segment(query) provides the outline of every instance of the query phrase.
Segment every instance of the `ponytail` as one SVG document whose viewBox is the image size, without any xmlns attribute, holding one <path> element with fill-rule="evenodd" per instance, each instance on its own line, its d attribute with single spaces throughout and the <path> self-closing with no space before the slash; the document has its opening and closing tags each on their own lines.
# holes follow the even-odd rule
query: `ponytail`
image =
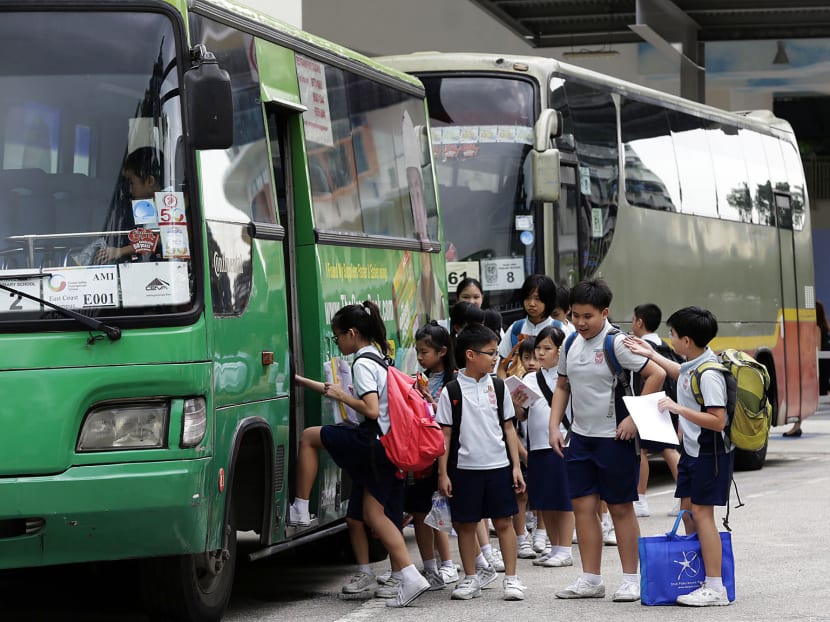
<svg viewBox="0 0 830 622">
<path fill-rule="evenodd" d="M 388 354 L 388 344 L 386 334 L 386 328 L 377 305 L 369 299 L 360 304 L 346 305 L 336 312 L 331 321 L 332 329 L 343 331 L 354 329 L 365 338 L 375 343 L 384 355 Z"/>
</svg>

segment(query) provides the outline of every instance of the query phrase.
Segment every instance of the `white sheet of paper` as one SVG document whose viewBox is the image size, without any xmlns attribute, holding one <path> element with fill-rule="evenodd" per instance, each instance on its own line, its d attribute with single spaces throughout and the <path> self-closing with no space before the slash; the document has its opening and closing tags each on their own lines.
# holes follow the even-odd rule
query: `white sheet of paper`
<svg viewBox="0 0 830 622">
<path fill-rule="evenodd" d="M 667 410 L 661 411 L 657 405 L 658 401 L 665 396 L 665 392 L 662 391 L 642 396 L 623 396 L 624 402 L 637 427 L 641 439 L 669 444 L 678 444 L 677 434 L 672 423 L 670 414 Z"/>
<path fill-rule="evenodd" d="M 542 396 L 525 383 L 523 380 L 515 376 L 510 376 L 505 379 L 505 384 L 511 396 L 518 403 L 524 408 L 527 408 L 537 400 L 542 398 Z"/>
</svg>

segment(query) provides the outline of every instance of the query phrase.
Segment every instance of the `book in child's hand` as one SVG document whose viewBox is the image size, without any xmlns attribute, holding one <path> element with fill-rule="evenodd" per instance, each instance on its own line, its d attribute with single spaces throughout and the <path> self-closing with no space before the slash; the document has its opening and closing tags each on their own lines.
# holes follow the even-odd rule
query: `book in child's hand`
<svg viewBox="0 0 830 622">
<path fill-rule="evenodd" d="M 527 408 L 537 400 L 543 397 L 528 385 L 520 378 L 516 376 L 510 376 L 505 379 L 505 384 L 513 400 L 523 408 Z"/>
</svg>

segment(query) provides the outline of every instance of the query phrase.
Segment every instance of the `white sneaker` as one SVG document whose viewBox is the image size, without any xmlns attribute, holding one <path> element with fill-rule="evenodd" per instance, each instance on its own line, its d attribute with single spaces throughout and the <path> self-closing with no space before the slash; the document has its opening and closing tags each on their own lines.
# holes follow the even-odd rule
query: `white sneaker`
<svg viewBox="0 0 830 622">
<path fill-rule="evenodd" d="M 562 567 L 573 566 L 573 555 L 561 554 L 562 553 L 550 556 L 544 561 L 536 565 L 544 567 Z"/>
<path fill-rule="evenodd" d="M 615 546 L 617 545 L 617 541 L 615 531 L 613 524 L 603 524 L 602 529 L 603 541 L 604 545 Z"/>
<path fill-rule="evenodd" d="M 576 582 L 564 590 L 556 593 L 556 597 L 562 599 L 593 598 L 604 598 L 605 594 L 605 587 L 603 583 L 597 585 L 593 585 L 585 581 L 581 576 L 577 578 Z"/>
<path fill-rule="evenodd" d="M 515 601 L 524 600 L 525 596 L 524 594 L 525 586 L 519 582 L 517 577 L 503 579 L 503 585 L 504 593 L 503 600 L 508 601 Z"/>
<path fill-rule="evenodd" d="M 386 606 L 396 608 L 405 607 L 430 588 L 430 584 L 425 577 L 419 575 L 415 581 L 409 582 L 401 582 L 396 597 L 386 600 Z"/>
<path fill-rule="evenodd" d="M 490 555 L 485 555 L 485 558 L 492 567 L 498 572 L 505 572 L 505 567 L 503 557 L 499 549 L 492 549 Z"/>
<path fill-rule="evenodd" d="M 362 572 L 356 572 L 342 588 L 342 592 L 345 594 L 356 594 L 367 590 L 376 583 L 374 574 Z"/>
<path fill-rule="evenodd" d="M 680 498 L 675 498 L 675 502 L 671 509 L 666 513 L 670 516 L 676 516 L 679 514 L 680 510 Z"/>
<path fill-rule="evenodd" d="M 295 526 L 309 526 L 311 523 L 311 516 L 308 511 L 300 512 L 292 503 L 289 507 L 288 525 Z"/>
<path fill-rule="evenodd" d="M 498 577 L 498 575 L 495 569 L 491 564 L 486 567 L 476 568 L 476 575 L 480 588 L 486 587 L 493 583 Z"/>
<path fill-rule="evenodd" d="M 542 566 L 552 555 L 551 551 L 547 549 L 547 551 L 539 555 L 536 559 L 532 560 L 532 564 L 535 566 Z"/>
<path fill-rule="evenodd" d="M 681 605 L 701 607 L 710 606 L 729 606 L 730 602 L 727 595 L 726 589 L 717 590 L 704 586 L 688 594 L 682 595 L 678 597 L 676 602 Z"/>
<path fill-rule="evenodd" d="M 403 580 L 397 577 L 390 577 L 390 579 L 378 587 L 374 595 L 377 598 L 391 599 L 396 597 Z"/>
<path fill-rule="evenodd" d="M 624 582 L 614 594 L 612 600 L 615 602 L 632 602 L 640 600 L 640 585 L 636 582 Z"/>
<path fill-rule="evenodd" d="M 438 570 L 431 570 L 433 569 L 426 570 L 425 568 L 424 575 L 430 584 L 429 591 L 434 591 L 446 588 L 446 583 Z"/>
<path fill-rule="evenodd" d="M 438 568 L 438 572 L 441 576 L 445 584 L 451 584 L 457 582 L 459 578 L 457 570 L 455 566 L 451 567 L 443 566 L 443 565 Z"/>
<path fill-rule="evenodd" d="M 481 595 L 481 586 L 478 577 L 474 576 L 475 577 L 466 577 L 457 584 L 451 595 L 451 599 L 456 600 L 468 600 L 480 597 Z"/>
<path fill-rule="evenodd" d="M 534 551 L 540 554 L 544 552 L 550 545 L 550 543 L 546 533 L 545 534 L 534 531 L 532 539 L 533 540 L 532 545 Z"/>
<path fill-rule="evenodd" d="M 650 517 L 650 510 L 648 502 L 644 496 L 633 503 L 636 517 Z"/>
<path fill-rule="evenodd" d="M 381 585 L 385 584 L 390 580 L 392 573 L 391 569 L 384 572 L 376 577 L 377 583 Z"/>
<path fill-rule="evenodd" d="M 517 556 L 521 559 L 534 559 L 537 555 L 533 548 L 532 544 L 528 540 L 524 540 L 524 541 L 518 544 Z"/>
</svg>

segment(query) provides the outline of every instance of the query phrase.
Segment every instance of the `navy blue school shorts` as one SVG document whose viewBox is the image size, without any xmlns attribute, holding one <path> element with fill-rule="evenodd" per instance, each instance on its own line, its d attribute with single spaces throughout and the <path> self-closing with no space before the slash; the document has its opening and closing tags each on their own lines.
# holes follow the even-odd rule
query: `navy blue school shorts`
<svg viewBox="0 0 830 622">
<path fill-rule="evenodd" d="M 437 467 L 433 466 L 431 472 L 426 476 L 416 479 L 406 485 L 405 490 L 405 501 L 404 508 L 407 513 L 428 513 L 432 506 L 432 496 L 437 491 L 438 485 L 438 478 Z"/>
<path fill-rule="evenodd" d="M 639 478 L 639 453 L 635 451 L 634 443 L 630 441 L 622 441 L 612 438 L 587 437 L 572 432 L 565 456 L 571 497 L 573 499 L 599 493 L 600 498 L 610 504 L 616 504 L 632 502 L 638 499 L 637 489 Z"/>
<path fill-rule="evenodd" d="M 388 459 L 383 446 L 368 426 L 327 425 L 322 427 L 320 432 L 321 442 L 336 464 L 348 473 L 353 483 L 353 491 L 358 488 L 367 490 L 375 499 L 385 507 L 392 501 L 391 496 L 400 485 L 395 482 L 397 469 Z M 362 504 L 359 520 L 362 520 Z M 350 513 L 351 518 L 359 517 Z"/>
<path fill-rule="evenodd" d="M 384 507 L 385 514 L 399 530 L 403 528 L 404 506 L 404 481 L 396 478 L 393 484 L 393 488 L 388 497 Z M 363 522 L 363 494 L 364 490 L 363 486 L 353 484 L 349 500 L 346 517 Z"/>
<path fill-rule="evenodd" d="M 565 460 L 557 455 L 552 448 L 530 451 L 528 456 L 527 479 L 528 501 L 530 510 L 565 511 L 572 511 L 571 497 Z"/>
<path fill-rule="evenodd" d="M 513 485 L 512 467 L 485 470 L 474 470 L 456 469 L 450 475 L 453 496 L 449 500 L 452 522 L 470 523 L 480 521 L 483 517 L 494 518 L 511 517 L 519 512 Z"/>
<path fill-rule="evenodd" d="M 725 506 L 728 501 L 733 471 L 734 451 L 727 454 L 702 454 L 695 458 L 682 451 L 678 465 L 678 474 L 675 497 L 682 498 L 690 497 L 693 504 L 711 506 Z"/>
</svg>

